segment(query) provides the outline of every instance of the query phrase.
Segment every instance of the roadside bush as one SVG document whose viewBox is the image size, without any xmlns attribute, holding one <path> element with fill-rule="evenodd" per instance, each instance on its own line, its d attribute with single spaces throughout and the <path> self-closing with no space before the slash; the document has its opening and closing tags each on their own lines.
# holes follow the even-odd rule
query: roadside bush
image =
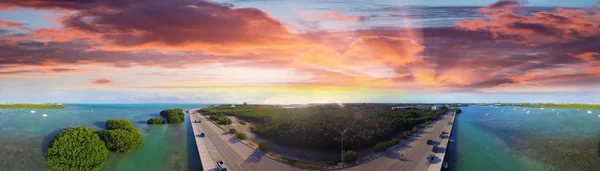
<svg viewBox="0 0 600 171">
<path fill-rule="evenodd" d="M 168 109 L 160 112 L 160 115 L 166 118 L 167 119 L 167 123 L 182 123 L 185 119 L 185 114 L 182 109 Z"/>
<path fill-rule="evenodd" d="M 125 119 L 117 119 L 113 120 L 107 120 L 106 123 L 106 127 L 108 130 L 123 129 L 132 132 L 137 132 L 137 129 L 135 129 L 129 120 Z"/>
<path fill-rule="evenodd" d="M 345 150 L 346 151 L 343 151 L 342 155 L 343 157 L 343 161 L 346 162 L 351 162 L 355 160 L 356 160 L 356 152 L 351 150 Z"/>
<path fill-rule="evenodd" d="M 107 157 L 108 152 L 104 142 L 101 139 L 97 132 L 93 128 L 85 127 L 77 127 L 75 128 L 69 128 L 55 136 L 50 143 L 46 152 L 47 164 L 51 167 L 57 170 L 99 170 L 105 162 Z"/>
<path fill-rule="evenodd" d="M 238 121 L 240 123 L 238 124 L 244 125 L 248 124 L 244 121 L 240 121 L 242 120 Z"/>
<path fill-rule="evenodd" d="M 378 152 L 385 151 L 386 149 L 399 143 L 399 139 L 395 138 L 389 141 L 378 142 L 374 147 L 373 147 L 376 152 Z"/>
<path fill-rule="evenodd" d="M 412 133 L 411 131 L 403 131 L 402 134 L 402 138 L 404 139 L 408 139 L 408 137 L 410 137 Z"/>
<path fill-rule="evenodd" d="M 161 118 L 150 118 L 147 122 L 147 124 L 165 124 L 165 121 Z"/>
<path fill-rule="evenodd" d="M 106 144 L 106 146 L 109 150 L 117 152 L 129 152 L 136 148 L 137 147 L 143 144 L 143 139 L 141 135 L 137 132 L 132 132 L 122 129 L 117 129 L 115 130 L 107 130 L 102 132 L 101 135 L 102 141 L 103 139 Z"/>
<path fill-rule="evenodd" d="M 242 140 L 247 140 L 248 138 L 246 134 L 242 132 L 236 132 L 235 134 L 237 138 L 241 139 Z"/>
<path fill-rule="evenodd" d="M 457 114 L 462 113 L 462 110 L 459 108 L 454 108 L 454 109 L 456 113 Z"/>
<path fill-rule="evenodd" d="M 259 149 L 264 152 L 267 153 L 271 151 L 269 146 L 267 142 L 260 142 L 259 145 Z"/>
<path fill-rule="evenodd" d="M 413 132 L 411 133 L 415 133 L 418 132 L 418 128 L 417 127 L 413 127 L 411 131 Z"/>
<path fill-rule="evenodd" d="M 238 131 L 234 128 L 231 128 L 229 131 L 229 133 L 234 134 Z"/>
</svg>

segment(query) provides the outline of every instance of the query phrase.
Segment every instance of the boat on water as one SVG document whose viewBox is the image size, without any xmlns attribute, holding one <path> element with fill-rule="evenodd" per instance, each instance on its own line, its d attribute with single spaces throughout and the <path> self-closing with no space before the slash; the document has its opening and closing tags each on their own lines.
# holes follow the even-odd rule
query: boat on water
<svg viewBox="0 0 600 171">
<path fill-rule="evenodd" d="M 592 111 L 587 111 L 588 114 L 592 114 Z"/>
<path fill-rule="evenodd" d="M 489 112 L 487 115 L 486 113 L 486 116 L 490 116 Z"/>
<path fill-rule="evenodd" d="M 559 112 L 557 112 L 557 115 L 561 113 Z"/>
<path fill-rule="evenodd" d="M 540 110 L 544 110 L 543 106 L 541 109 L 540 107 Z"/>
<path fill-rule="evenodd" d="M 47 114 L 42 114 L 42 117 L 47 117 Z"/>
<path fill-rule="evenodd" d="M 527 114 L 530 114 L 530 111 L 527 111 Z"/>
<path fill-rule="evenodd" d="M 504 112 L 504 110 L 501 110 L 501 112 Z"/>
<path fill-rule="evenodd" d="M 552 111 L 555 111 L 557 109 L 552 109 Z"/>
<path fill-rule="evenodd" d="M 444 168 L 448 168 L 448 163 L 446 162 L 444 162 L 443 165 Z"/>
<path fill-rule="evenodd" d="M 452 143 L 455 141 L 452 139 L 447 140 Z"/>
<path fill-rule="evenodd" d="M 29 111 L 32 113 L 36 113 L 36 111 L 34 110 Z"/>
</svg>

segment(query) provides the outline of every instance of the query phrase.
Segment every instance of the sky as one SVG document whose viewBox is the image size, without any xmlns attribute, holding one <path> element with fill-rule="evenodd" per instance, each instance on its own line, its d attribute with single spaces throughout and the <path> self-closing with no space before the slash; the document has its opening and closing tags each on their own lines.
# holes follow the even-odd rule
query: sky
<svg viewBox="0 0 600 171">
<path fill-rule="evenodd" d="M 600 2 L 593 0 L 561 1 L 555 0 L 452 0 L 392 0 L 370 1 L 348 0 L 225 0 L 213 1 L 191 0 L 96 0 L 82 1 L 60 0 L 11 0 L 0 2 L 0 103 L 40 102 L 89 103 L 263 103 L 269 104 L 379 102 L 387 103 L 560 102 L 600 103 Z"/>
</svg>

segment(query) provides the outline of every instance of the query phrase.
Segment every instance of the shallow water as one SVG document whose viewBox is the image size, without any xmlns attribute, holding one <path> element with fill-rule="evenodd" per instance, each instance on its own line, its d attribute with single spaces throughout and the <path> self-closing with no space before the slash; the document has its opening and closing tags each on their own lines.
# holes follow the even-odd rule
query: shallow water
<svg viewBox="0 0 600 171">
<path fill-rule="evenodd" d="M 153 171 L 176 170 L 200 170 L 201 166 L 191 128 L 188 121 L 181 124 L 157 125 L 147 125 L 146 120 L 152 117 L 159 117 L 159 112 L 164 109 L 176 108 L 188 109 L 209 106 L 204 104 L 136 104 L 132 105 L 66 104 L 64 109 L 36 109 L 36 113 L 31 113 L 30 110 L 8 109 L 0 109 L 0 166 L 1 170 L 48 170 L 43 154 L 48 143 L 60 130 L 71 127 L 87 126 L 100 130 L 104 129 L 105 120 L 123 118 L 130 120 L 144 137 L 144 144 L 130 153 L 109 153 L 108 160 L 101 170 L 112 171 L 125 171 L 138 170 Z M 47 117 L 42 117 L 42 114 L 47 114 Z"/>
<path fill-rule="evenodd" d="M 600 166 L 600 116 L 600 110 L 592 110 L 593 114 L 587 114 L 585 110 L 563 109 L 551 110 L 553 109 L 524 108 L 500 107 L 496 108 L 492 106 L 485 107 L 477 106 L 461 108 L 463 112 L 456 118 L 455 125 L 451 138 L 455 140 L 455 143 L 451 143 L 448 151 L 446 160 L 450 166 L 449 170 L 458 170 L 462 171 L 479 170 L 497 171 L 512 170 L 598 170 Z M 531 111 L 528 115 L 523 109 Z M 492 116 L 484 116 L 489 112 Z"/>
</svg>

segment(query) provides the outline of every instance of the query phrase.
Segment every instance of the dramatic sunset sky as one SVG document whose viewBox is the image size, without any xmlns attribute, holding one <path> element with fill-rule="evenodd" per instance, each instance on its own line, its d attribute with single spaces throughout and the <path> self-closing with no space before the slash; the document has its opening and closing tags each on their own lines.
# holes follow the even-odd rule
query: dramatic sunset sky
<svg viewBox="0 0 600 171">
<path fill-rule="evenodd" d="M 210 1 L 188 0 L 4 0 L 0 4 L 0 102 L 131 103 L 281 103 L 366 102 L 600 102 L 600 6 L 598 0 L 531 0 L 527 1 L 505 0 L 383 0 L 230 0 Z"/>
</svg>

